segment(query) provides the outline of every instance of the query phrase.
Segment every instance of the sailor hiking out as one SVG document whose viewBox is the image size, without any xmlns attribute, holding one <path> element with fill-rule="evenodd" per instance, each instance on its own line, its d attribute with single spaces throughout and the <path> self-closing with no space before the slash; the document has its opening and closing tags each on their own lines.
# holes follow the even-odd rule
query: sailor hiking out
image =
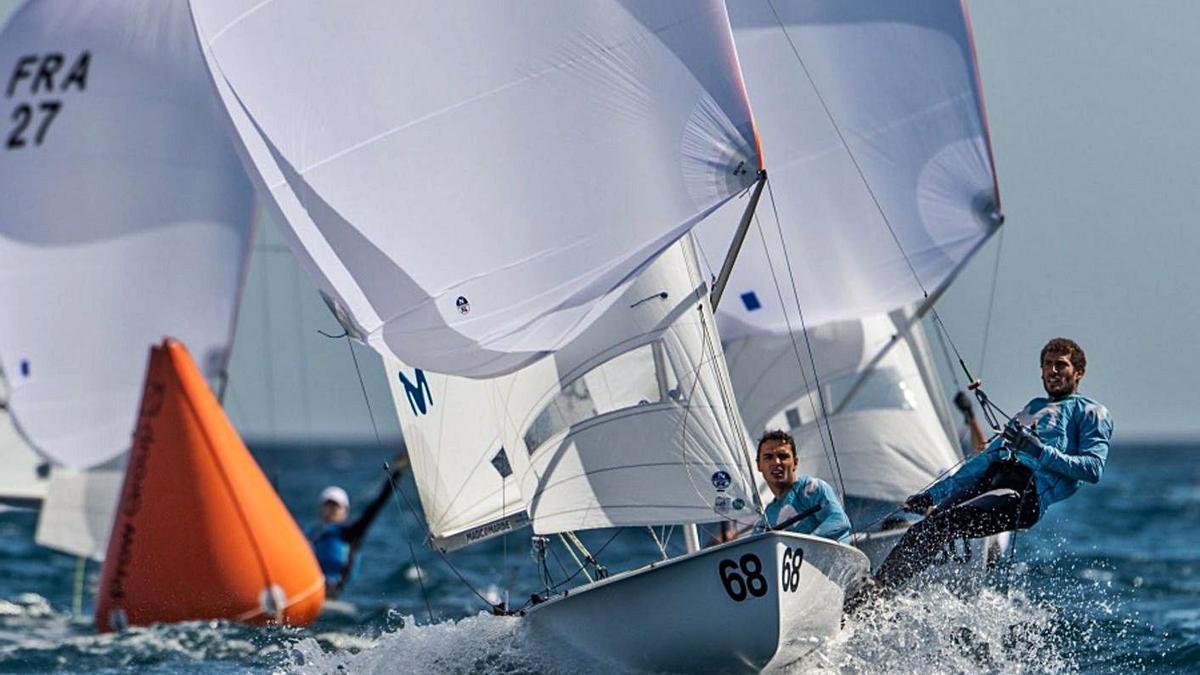
<svg viewBox="0 0 1200 675">
<path fill-rule="evenodd" d="M 766 525 L 775 528 L 806 513 L 786 530 L 813 535 L 844 543 L 850 542 L 850 522 L 834 490 L 827 482 L 815 477 L 797 474 L 797 461 L 794 439 L 786 431 L 767 431 L 758 442 L 757 457 L 758 468 L 775 497 L 765 508 Z"/>
<path fill-rule="evenodd" d="M 1113 425 L 1105 407 L 1077 392 L 1086 367 L 1085 352 L 1072 340 L 1054 337 L 1041 350 L 1041 378 L 1047 396 L 1032 399 L 982 452 L 969 460 L 959 470 L 905 501 L 904 509 L 926 517 L 911 527 L 875 574 L 876 592 L 898 588 L 928 566 L 947 543 L 960 538 L 977 538 L 1018 529 L 1026 529 L 1035 525 L 1050 505 L 1073 495 L 1083 483 L 1098 483 L 1105 467 Z M 860 605 L 865 596 L 851 601 L 852 606 Z"/>
</svg>

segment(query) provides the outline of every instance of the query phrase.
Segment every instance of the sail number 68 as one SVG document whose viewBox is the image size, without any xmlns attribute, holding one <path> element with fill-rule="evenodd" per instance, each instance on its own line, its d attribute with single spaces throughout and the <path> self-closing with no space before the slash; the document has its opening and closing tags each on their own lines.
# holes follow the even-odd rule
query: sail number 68
<svg viewBox="0 0 1200 675">
<path fill-rule="evenodd" d="M 764 596 L 768 590 L 768 581 L 762 573 L 763 567 L 760 559 L 755 554 L 745 554 L 736 561 L 729 559 L 721 560 L 718 567 L 718 572 L 723 586 L 728 596 L 736 602 L 741 602 L 749 596 L 758 597 Z"/>
</svg>

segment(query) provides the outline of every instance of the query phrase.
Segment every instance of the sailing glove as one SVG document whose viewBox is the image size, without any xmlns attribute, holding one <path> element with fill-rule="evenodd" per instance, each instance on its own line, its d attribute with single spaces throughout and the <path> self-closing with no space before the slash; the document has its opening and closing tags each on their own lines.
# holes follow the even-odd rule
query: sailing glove
<svg viewBox="0 0 1200 675">
<path fill-rule="evenodd" d="M 902 508 L 907 512 L 924 515 L 934 504 L 932 497 L 927 492 L 922 492 L 911 496 L 907 499 Z"/>
<path fill-rule="evenodd" d="M 1012 420 L 1004 429 L 1003 438 L 1010 447 L 1021 453 L 1040 459 L 1043 453 L 1045 446 L 1032 429 L 1023 425 L 1016 420 Z"/>
</svg>

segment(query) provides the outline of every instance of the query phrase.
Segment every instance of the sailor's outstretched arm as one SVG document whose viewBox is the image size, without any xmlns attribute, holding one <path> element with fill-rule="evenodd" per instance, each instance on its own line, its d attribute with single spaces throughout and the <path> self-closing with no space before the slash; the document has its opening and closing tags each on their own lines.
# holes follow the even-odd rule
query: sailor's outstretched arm
<svg viewBox="0 0 1200 675">
<path fill-rule="evenodd" d="M 343 539 L 353 546 L 357 546 L 390 497 L 393 489 L 393 482 L 399 476 L 400 468 L 393 468 L 389 474 L 388 478 L 381 487 L 380 492 L 357 519 L 343 530 Z"/>
</svg>

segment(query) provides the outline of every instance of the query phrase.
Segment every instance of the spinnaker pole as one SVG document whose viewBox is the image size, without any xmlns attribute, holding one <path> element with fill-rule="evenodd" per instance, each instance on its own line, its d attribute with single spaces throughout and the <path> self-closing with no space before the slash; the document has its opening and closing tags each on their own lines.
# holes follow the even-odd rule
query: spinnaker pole
<svg viewBox="0 0 1200 675">
<path fill-rule="evenodd" d="M 759 171 L 753 193 L 734 236 L 710 295 L 710 303 L 714 312 L 715 312 L 726 286 L 736 260 L 748 231 L 749 226 L 755 213 L 756 207 L 767 179 L 766 169 Z"/>
</svg>

